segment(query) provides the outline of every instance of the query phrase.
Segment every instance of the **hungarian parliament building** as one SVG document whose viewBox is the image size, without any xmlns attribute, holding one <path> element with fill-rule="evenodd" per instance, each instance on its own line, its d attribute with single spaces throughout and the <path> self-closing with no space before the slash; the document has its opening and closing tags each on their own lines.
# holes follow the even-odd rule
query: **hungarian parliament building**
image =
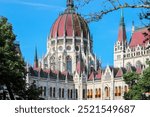
<svg viewBox="0 0 150 117">
<path fill-rule="evenodd" d="M 49 35 L 47 41 L 47 50 L 44 56 L 40 60 L 37 56 L 37 50 L 35 50 L 35 57 L 33 66 L 27 66 L 28 71 L 27 78 L 27 82 L 31 84 L 35 83 L 37 87 L 42 88 L 41 98 L 48 100 L 123 100 L 124 93 L 129 91 L 128 85 L 124 82 L 123 75 L 128 72 L 135 72 L 141 74 L 143 70 L 147 67 L 146 61 L 150 59 L 150 49 L 146 48 L 150 46 L 149 42 L 144 43 L 145 38 L 143 34 L 145 32 L 149 33 L 147 28 L 135 28 L 132 25 L 132 34 L 129 42 L 127 42 L 126 29 L 123 15 L 121 16 L 120 21 L 118 33 L 118 38 L 116 34 L 116 42 L 114 46 L 114 66 L 108 66 L 104 69 L 101 68 L 101 62 L 96 56 L 93 52 L 93 40 L 94 40 L 90 34 L 90 30 L 86 21 L 82 16 L 75 11 L 73 0 L 67 0 L 67 6 L 66 10 L 62 13 L 58 17 L 53 24 Z"/>
</svg>

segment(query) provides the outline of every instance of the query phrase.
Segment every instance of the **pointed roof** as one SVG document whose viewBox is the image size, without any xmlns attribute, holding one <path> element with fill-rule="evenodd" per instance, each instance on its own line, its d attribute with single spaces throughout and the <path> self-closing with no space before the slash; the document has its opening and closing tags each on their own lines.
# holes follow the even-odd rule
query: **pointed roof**
<svg viewBox="0 0 150 117">
<path fill-rule="evenodd" d="M 102 72 L 99 68 L 96 75 L 96 79 L 101 79 L 102 75 Z"/>
<path fill-rule="evenodd" d="M 143 46 L 145 46 L 147 42 L 145 44 L 144 42 L 146 38 L 144 35 L 144 33 L 148 33 L 146 34 L 150 35 L 150 32 L 148 31 L 148 27 L 146 27 L 142 28 L 136 29 L 132 35 L 132 37 L 129 44 L 130 47 L 134 47 L 138 45 Z"/>
<path fill-rule="evenodd" d="M 94 78 L 94 72 L 90 72 L 92 73 L 90 74 L 88 80 L 93 80 Z"/>
<path fill-rule="evenodd" d="M 126 73 L 126 69 L 124 68 L 119 68 L 119 69 L 115 77 L 122 77 L 124 73 L 125 74 Z"/>
<path fill-rule="evenodd" d="M 124 20 L 123 10 L 122 9 L 121 16 L 120 23 L 118 35 L 118 41 L 121 43 L 126 41 L 126 32 Z"/>
</svg>

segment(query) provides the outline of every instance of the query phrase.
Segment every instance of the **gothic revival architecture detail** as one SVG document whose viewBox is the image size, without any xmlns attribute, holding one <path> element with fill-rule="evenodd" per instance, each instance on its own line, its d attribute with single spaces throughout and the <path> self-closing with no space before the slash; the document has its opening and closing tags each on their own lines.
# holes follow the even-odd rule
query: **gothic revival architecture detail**
<svg viewBox="0 0 150 117">
<path fill-rule="evenodd" d="M 75 11 L 74 4 L 73 0 L 67 0 L 66 6 L 67 6 L 66 10 L 58 17 L 52 26 L 50 33 L 47 40 L 47 51 L 45 55 L 39 61 L 37 55 L 37 48 L 35 51 L 34 67 L 28 66 L 29 72 L 27 76 L 27 81 L 30 83 L 35 83 L 37 87 L 40 87 L 43 91 L 40 98 L 46 99 L 75 100 L 92 100 L 90 99 L 98 100 L 96 99 L 104 100 L 123 99 L 124 92 L 128 92 L 128 87 L 125 83 L 123 79 L 123 74 L 129 72 L 136 72 L 140 75 L 146 66 L 146 62 L 150 57 L 150 49 L 146 48 L 150 46 L 149 42 L 144 43 L 145 38 L 142 33 L 147 32 L 147 28 L 142 28 L 136 29 L 132 25 L 132 32 L 131 39 L 129 43 L 127 41 L 126 31 L 123 13 L 122 13 L 119 27 L 119 31 L 117 40 L 114 46 L 114 67 L 108 66 L 104 69 L 101 68 L 101 64 L 92 50 L 93 43 L 89 28 L 86 22 L 82 16 Z"/>
</svg>

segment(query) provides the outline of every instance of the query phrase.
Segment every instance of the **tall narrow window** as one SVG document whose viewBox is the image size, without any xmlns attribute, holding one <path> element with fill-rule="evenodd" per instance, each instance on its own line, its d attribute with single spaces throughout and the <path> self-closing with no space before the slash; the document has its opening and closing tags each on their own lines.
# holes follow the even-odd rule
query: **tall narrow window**
<svg viewBox="0 0 150 117">
<path fill-rule="evenodd" d="M 67 71 L 71 73 L 72 71 L 72 60 L 70 56 L 67 56 L 66 60 L 67 62 Z"/>
<path fill-rule="evenodd" d="M 53 96 L 55 99 L 55 88 L 53 88 Z"/>
<path fill-rule="evenodd" d="M 59 98 L 61 98 L 61 88 L 59 88 Z"/>
<path fill-rule="evenodd" d="M 50 97 L 52 97 L 52 87 L 50 87 Z"/>
<path fill-rule="evenodd" d="M 64 98 L 64 89 L 62 89 L 62 98 Z"/>
<path fill-rule="evenodd" d="M 70 95 L 71 100 L 73 98 L 72 94 L 73 96 L 73 92 L 71 88 Z"/>
<path fill-rule="evenodd" d="M 115 96 L 118 96 L 118 87 L 115 87 Z"/>
<path fill-rule="evenodd" d="M 44 96 L 46 96 L 46 87 L 44 85 Z"/>
<path fill-rule="evenodd" d="M 83 89 L 83 100 L 85 97 L 85 89 Z"/>
<path fill-rule="evenodd" d="M 76 89 L 76 99 L 78 99 L 78 89 Z"/>
<path fill-rule="evenodd" d="M 124 91 L 126 94 L 128 91 L 128 90 L 127 86 L 125 86 Z"/>
<path fill-rule="evenodd" d="M 109 91 L 108 87 L 105 87 L 105 96 L 108 97 L 109 97 Z"/>
<path fill-rule="evenodd" d="M 121 96 L 121 86 L 119 86 L 119 96 Z"/>
<path fill-rule="evenodd" d="M 96 87 L 95 94 L 95 98 L 99 97 L 98 96 L 98 91 Z"/>
<path fill-rule="evenodd" d="M 99 99 L 101 96 L 101 89 L 99 88 L 98 95 Z"/>
<path fill-rule="evenodd" d="M 89 97 L 93 98 L 93 90 L 91 88 L 91 96 Z"/>
<path fill-rule="evenodd" d="M 69 94 L 70 96 L 70 92 L 69 88 L 67 92 L 68 96 L 68 100 L 70 98 Z"/>
</svg>

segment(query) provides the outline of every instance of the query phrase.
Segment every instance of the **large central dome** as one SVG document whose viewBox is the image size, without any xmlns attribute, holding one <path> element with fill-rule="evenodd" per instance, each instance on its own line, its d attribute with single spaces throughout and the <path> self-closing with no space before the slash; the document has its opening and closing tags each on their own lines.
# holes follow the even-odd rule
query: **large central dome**
<svg viewBox="0 0 150 117">
<path fill-rule="evenodd" d="M 55 22 L 52 27 L 50 35 L 51 38 L 59 38 L 64 36 L 73 37 L 80 37 L 87 38 L 88 36 L 88 30 L 89 32 L 88 26 L 86 22 L 83 17 L 75 12 L 73 1 L 74 0 L 67 0 L 67 8 L 64 13 L 61 14 Z"/>
</svg>

